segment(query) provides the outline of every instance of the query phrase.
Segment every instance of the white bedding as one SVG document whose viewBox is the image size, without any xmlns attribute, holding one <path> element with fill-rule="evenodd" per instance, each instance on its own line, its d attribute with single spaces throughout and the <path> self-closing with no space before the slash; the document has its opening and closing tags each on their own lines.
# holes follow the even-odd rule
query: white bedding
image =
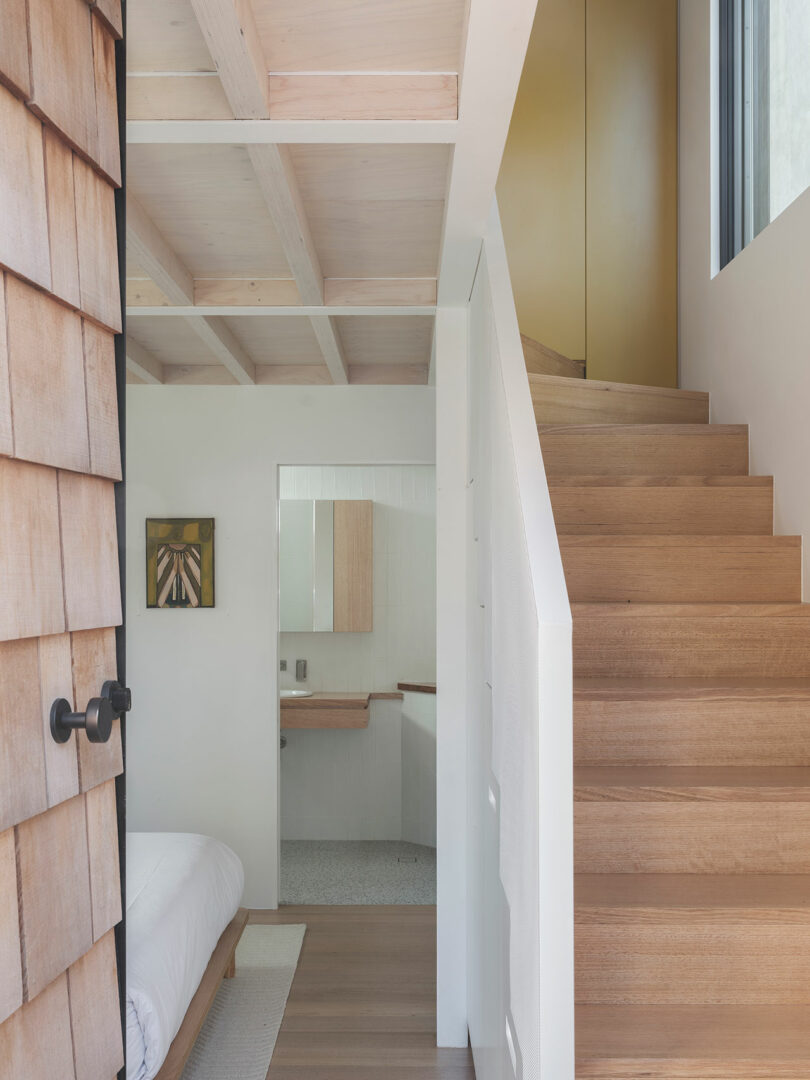
<svg viewBox="0 0 810 1080">
<path fill-rule="evenodd" d="M 126 858 L 127 1044 L 127 1080 L 152 1080 L 160 1068 L 208 964 L 217 941 L 239 907 L 244 885 L 244 871 L 238 856 L 224 844 L 207 836 L 182 833 L 128 833 Z"/>
</svg>

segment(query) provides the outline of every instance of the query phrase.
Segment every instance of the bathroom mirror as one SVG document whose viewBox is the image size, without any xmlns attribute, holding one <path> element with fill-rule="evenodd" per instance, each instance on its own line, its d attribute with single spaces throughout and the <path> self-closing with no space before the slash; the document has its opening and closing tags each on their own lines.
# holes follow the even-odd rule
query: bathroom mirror
<svg viewBox="0 0 810 1080">
<path fill-rule="evenodd" d="M 280 500 L 279 579 L 280 629 L 285 632 L 299 631 L 367 632 L 373 630 L 373 502 L 369 500 Z"/>
</svg>

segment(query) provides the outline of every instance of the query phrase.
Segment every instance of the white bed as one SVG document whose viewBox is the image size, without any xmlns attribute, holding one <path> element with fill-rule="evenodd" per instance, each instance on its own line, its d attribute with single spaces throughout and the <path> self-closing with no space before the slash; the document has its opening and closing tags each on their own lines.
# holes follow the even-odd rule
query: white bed
<svg viewBox="0 0 810 1080">
<path fill-rule="evenodd" d="M 127 1080 L 152 1080 L 160 1069 L 205 971 L 218 940 L 238 910 L 244 886 L 243 866 L 234 852 L 224 844 L 207 836 L 183 833 L 128 833 L 126 858 Z"/>
</svg>

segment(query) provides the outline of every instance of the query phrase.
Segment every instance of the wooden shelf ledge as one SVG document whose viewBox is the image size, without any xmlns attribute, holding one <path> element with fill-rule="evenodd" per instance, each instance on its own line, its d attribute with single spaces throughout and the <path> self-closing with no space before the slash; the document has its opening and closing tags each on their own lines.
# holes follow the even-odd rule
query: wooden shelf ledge
<svg viewBox="0 0 810 1080">
<path fill-rule="evenodd" d="M 370 700 L 403 700 L 402 692 L 331 692 L 319 691 L 308 697 L 281 698 L 281 729 L 362 729 L 368 727 L 370 714 L 369 707 Z"/>
<path fill-rule="evenodd" d="M 436 695 L 436 684 L 427 682 L 398 682 L 398 689 L 402 691 L 422 693 Z"/>
</svg>

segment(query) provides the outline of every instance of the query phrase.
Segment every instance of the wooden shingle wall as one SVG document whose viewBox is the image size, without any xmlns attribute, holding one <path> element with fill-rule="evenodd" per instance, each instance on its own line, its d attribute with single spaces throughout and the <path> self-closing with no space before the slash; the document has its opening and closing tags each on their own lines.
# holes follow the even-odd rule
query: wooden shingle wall
<svg viewBox="0 0 810 1080">
<path fill-rule="evenodd" d="M 123 769 L 119 721 L 108 744 L 91 744 L 82 730 L 60 745 L 50 737 L 49 714 L 53 699 L 64 696 L 80 712 L 116 673 L 115 632 L 121 613 L 113 482 L 121 478 L 113 338 L 121 329 L 114 190 L 121 180 L 115 73 L 115 40 L 122 35 L 120 0 L 3 0 L 0 33 L 0 453 L 0 1079 L 11 1080 L 112 1080 L 123 1063 L 113 928 L 122 918 L 114 779 Z"/>
</svg>

